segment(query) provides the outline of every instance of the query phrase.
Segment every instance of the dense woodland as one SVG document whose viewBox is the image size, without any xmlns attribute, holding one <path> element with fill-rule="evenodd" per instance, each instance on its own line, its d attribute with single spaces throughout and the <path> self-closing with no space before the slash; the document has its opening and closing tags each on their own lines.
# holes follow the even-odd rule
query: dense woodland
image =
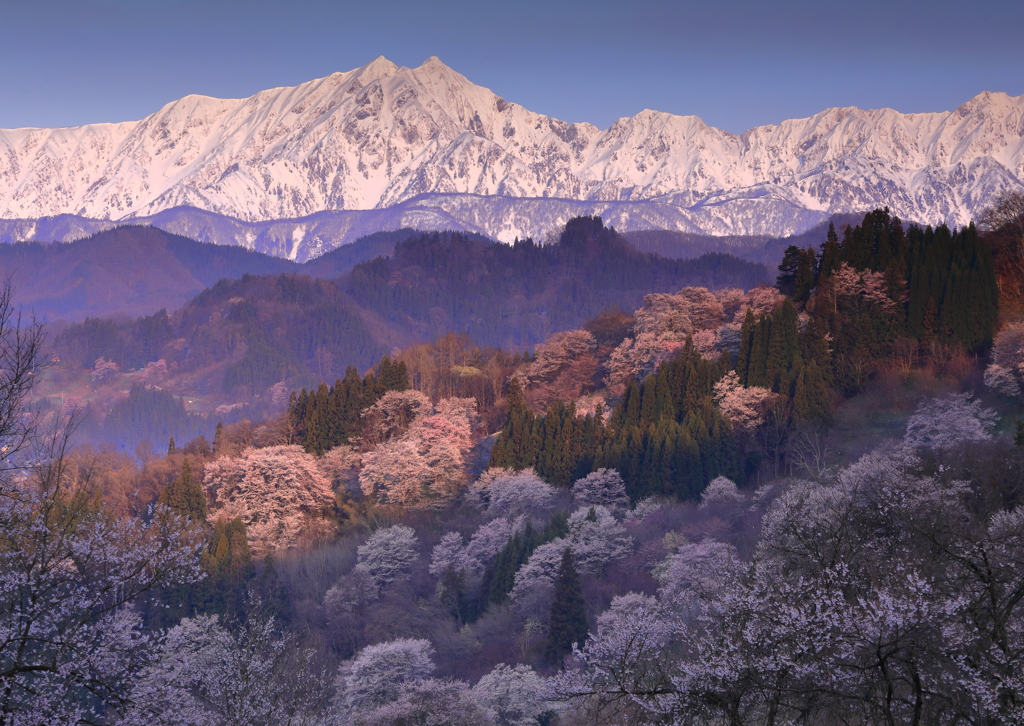
<svg viewBox="0 0 1024 726">
<path fill-rule="evenodd" d="M 490 244 L 455 233 L 428 235 L 398 243 L 393 256 L 362 263 L 354 268 L 346 289 L 357 302 L 389 319 L 414 321 L 435 337 L 449 331 L 464 332 L 477 344 L 515 350 L 531 348 L 556 331 L 573 329 L 607 309 L 633 310 L 649 292 L 664 292 L 698 284 L 714 289 L 725 287 L 751 287 L 766 281 L 762 266 L 715 252 L 690 260 L 674 260 L 638 252 L 611 228 L 605 228 L 599 217 L 570 219 L 556 245 L 541 246 L 528 239 L 510 245 Z"/>
<path fill-rule="evenodd" d="M 221 279 L 170 316 L 166 311 L 129 320 L 87 318 L 80 323 L 62 324 L 53 340 L 61 381 L 71 382 L 88 371 L 94 382 L 159 387 L 174 394 L 208 399 L 205 435 L 210 436 L 215 423 L 263 417 L 283 407 L 289 389 L 311 388 L 343 378 L 349 365 L 365 372 L 393 349 L 454 332 L 457 337 L 445 368 L 474 365 L 464 349 L 484 345 L 484 356 L 493 359 L 497 352 L 487 346 L 504 345 L 510 356 L 539 344 L 551 333 L 576 326 L 607 308 L 632 310 L 649 291 L 673 291 L 692 283 L 751 287 L 765 281 L 764 267 L 725 255 L 706 255 L 695 260 L 669 260 L 637 252 L 597 219 L 572 220 L 556 245 L 538 246 L 529 240 L 509 246 L 458 233 L 415 234 L 398 243 L 392 255 L 355 264 L 351 272 L 331 281 L 300 274 L 244 275 L 238 280 Z M 165 443 L 168 419 L 155 408 L 149 420 L 132 413 L 133 436 L 126 441 L 121 428 L 106 430 L 100 423 L 109 413 L 109 403 L 99 402 L 84 432 L 95 441 L 115 441 L 130 448 L 146 438 L 156 447 Z M 355 252 L 337 250 L 303 267 L 316 274 L 352 267 Z M 393 241 L 394 233 L 356 243 L 366 255 Z M 417 366 L 418 387 L 434 385 L 433 372 Z M 467 382 L 481 399 L 488 395 L 478 380 Z M 503 379 L 491 388 L 489 408 L 500 395 Z M 197 429 L 191 425 L 176 431 L 179 439 L 191 437 Z M 462 383 L 449 376 L 447 397 Z"/>
<path fill-rule="evenodd" d="M 1015 425 L 1024 389 L 1024 325 L 1006 311 L 1007 270 L 1024 257 L 1024 238 L 991 217 L 978 229 L 916 228 L 879 209 L 810 247 L 786 249 L 774 288 L 716 268 L 703 284 L 673 283 L 663 261 L 620 248 L 615 234 L 593 218 L 569 222 L 559 246 L 516 245 L 501 251 L 456 236 L 428 235 L 397 244 L 394 257 L 369 261 L 339 284 L 287 276 L 224 280 L 179 312 L 119 323 L 91 321 L 60 333 L 57 350 L 100 381 L 130 363 L 204 371 L 203 354 L 220 361 L 219 373 L 194 378 L 213 388 L 256 392 L 285 379 L 299 382 L 275 416 L 223 423 L 204 436 L 122 450 L 53 439 L 47 458 L 23 444 L 62 427 L 56 410 L 20 416 L 43 358 L 40 338 L 11 338 L 9 292 L 0 319 L 6 362 L 0 432 L 21 462 L 4 477 L 0 511 L 5 527 L 0 594 L 6 612 L 0 712 L 9 723 L 574 725 L 848 723 L 1008 724 L 1020 722 L 1024 665 L 1024 523 L 1018 510 L 1024 479 L 1024 425 Z M 484 317 L 485 290 L 501 277 L 503 293 L 537 304 L 573 288 L 571 314 L 529 346 L 486 337 L 509 310 Z M 140 385 L 108 413 L 106 425 L 123 437 L 148 425 L 141 408 L 191 426 L 183 401 L 161 387 Z M 876 432 L 865 450 L 837 451 L 866 402 L 898 427 Z M 431 340 L 385 348 L 373 334 L 376 323 L 425 331 L 444 319 L 459 323 Z M 619 292 L 586 292 L 566 282 L 573 268 Z M 628 274 L 601 276 L 595 260 L 606 252 Z M 316 370 L 319 348 L 339 357 Z M 378 344 L 360 363 L 343 357 Z M 465 278 L 468 303 L 455 294 Z"/>
</svg>

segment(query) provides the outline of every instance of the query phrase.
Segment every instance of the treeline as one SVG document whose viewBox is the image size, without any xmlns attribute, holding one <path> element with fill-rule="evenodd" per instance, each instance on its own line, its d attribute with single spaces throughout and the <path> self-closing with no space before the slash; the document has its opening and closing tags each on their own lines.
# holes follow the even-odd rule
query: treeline
<svg viewBox="0 0 1024 726">
<path fill-rule="evenodd" d="M 512 245 L 488 243 L 456 233 L 428 233 L 397 244 L 393 256 L 361 263 L 353 269 L 346 290 L 362 305 L 399 324 L 412 324 L 431 337 L 451 331 L 466 332 L 477 344 L 515 350 L 534 346 L 552 333 L 575 328 L 608 308 L 636 309 L 646 293 L 675 291 L 689 285 L 751 288 L 766 281 L 764 266 L 721 254 L 708 254 L 694 260 L 672 260 L 636 251 L 611 228 L 606 228 L 599 217 L 583 217 L 570 220 L 556 245 L 537 245 L 530 239 L 517 241 Z"/>
<path fill-rule="evenodd" d="M 718 361 L 703 360 L 689 339 L 681 353 L 643 380 L 630 382 L 606 424 L 600 415 L 577 416 L 574 406 L 556 402 L 542 416 L 531 413 L 517 379 L 508 385 L 508 418 L 491 453 L 491 465 L 520 469 L 531 467 L 553 484 L 563 485 L 602 466 L 619 470 L 633 501 L 655 494 L 697 499 L 709 481 L 721 474 L 741 484 L 767 459 L 777 475 L 784 463 L 788 438 L 795 427 L 823 428 L 831 424 L 833 401 L 857 394 L 874 374 L 895 361 L 948 363 L 951 357 L 977 352 L 991 345 L 998 309 L 998 292 L 991 252 L 972 225 L 962 229 L 905 227 L 885 209 L 867 214 L 860 225 L 845 228 L 842 242 L 831 225 L 821 249 L 789 247 L 779 268 L 778 287 L 787 297 L 772 311 L 756 316 L 749 307 L 740 330 L 738 352 L 725 349 Z"/>
<path fill-rule="evenodd" d="M 361 433 L 362 425 L 361 412 L 372 405 L 388 391 L 402 391 L 410 388 L 405 364 L 399 361 L 393 362 L 386 355 L 379 363 L 376 376 L 372 370 L 362 378 L 354 366 L 348 368 L 344 377 L 331 386 L 321 383 L 317 389 L 308 391 L 304 388 L 299 392 L 291 395 L 286 416 L 293 429 L 295 441 L 308 452 L 319 455 L 339 445 L 348 444 Z"/>
<path fill-rule="evenodd" d="M 148 441 L 156 447 L 166 445 L 170 440 L 186 441 L 211 435 L 215 424 L 205 416 L 186 411 L 183 400 L 166 391 L 136 385 L 130 391 L 128 397 L 115 404 L 105 418 L 103 424 L 103 432 L 108 440 L 118 442 L 123 449 L 132 450 L 143 441 Z"/>
<path fill-rule="evenodd" d="M 999 309 L 999 294 L 991 248 L 981 240 L 973 223 L 959 230 L 950 230 L 945 224 L 937 227 L 911 225 L 905 231 L 903 223 L 885 208 L 868 213 L 860 225 L 845 227 L 842 242 L 831 224 L 821 249 L 788 247 L 779 270 L 778 287 L 797 303 L 807 302 L 815 290 L 820 298 L 829 291 L 819 289 L 821 281 L 834 280 L 843 263 L 853 270 L 877 273 L 883 276 L 882 289 L 898 307 L 893 334 L 909 335 L 926 343 L 934 341 L 953 343 L 973 352 L 990 346 Z"/>
<path fill-rule="evenodd" d="M 176 337 L 170 318 L 165 309 L 161 309 L 157 313 L 126 322 L 119 322 L 98 318 L 87 318 L 81 323 L 72 323 L 56 336 L 55 347 L 60 357 L 72 365 L 82 368 L 91 368 L 100 357 L 112 361 L 125 368 L 141 368 L 148 362 L 158 360 L 165 346 Z"/>
<path fill-rule="evenodd" d="M 656 373 L 641 382 L 632 381 L 606 422 L 601 408 L 594 413 L 577 416 L 574 404 L 555 403 L 542 415 L 535 415 L 529 410 L 517 379 L 511 381 L 507 397 L 508 417 L 491 452 L 490 466 L 518 469 L 532 468 L 549 483 L 564 487 L 601 467 L 619 471 L 632 501 L 655 495 L 673 496 L 683 500 L 697 500 L 709 481 L 721 475 L 742 483 L 748 455 L 730 422 L 713 403 L 714 386 L 724 375 L 723 365 L 705 360 L 690 347 L 680 358 L 662 364 Z"/>
<path fill-rule="evenodd" d="M 365 369 L 374 364 L 385 350 L 375 341 L 356 305 L 332 283 L 297 275 L 262 277 L 244 275 L 239 281 L 222 280 L 193 299 L 187 306 L 170 317 L 163 309 L 155 315 L 125 322 L 91 319 L 67 326 L 55 339 L 56 354 L 70 365 L 90 369 L 100 357 L 125 369 L 138 368 L 161 359 L 178 372 L 192 372 L 227 362 L 218 381 L 204 384 L 229 392 L 237 389 L 251 394 L 288 378 L 311 383 L 330 379 L 352 365 Z"/>
</svg>

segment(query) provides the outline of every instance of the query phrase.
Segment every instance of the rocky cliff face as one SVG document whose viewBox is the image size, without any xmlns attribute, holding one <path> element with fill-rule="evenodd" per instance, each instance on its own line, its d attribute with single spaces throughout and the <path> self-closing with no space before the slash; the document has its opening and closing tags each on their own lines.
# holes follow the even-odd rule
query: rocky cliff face
<svg viewBox="0 0 1024 726">
<path fill-rule="evenodd" d="M 984 92 L 950 113 L 902 114 L 892 110 L 829 109 L 812 117 L 756 128 L 738 136 L 713 128 L 696 117 L 646 111 L 601 130 L 589 124 L 567 124 L 505 101 L 432 58 L 413 70 L 379 58 L 364 67 L 293 87 L 272 89 L 238 101 L 186 96 L 141 121 L 57 129 L 0 130 L 0 219 L 32 219 L 66 213 L 98 219 L 126 220 L 186 205 L 249 222 L 301 217 L 329 210 L 407 209 L 406 217 L 443 218 L 503 238 L 536 233 L 538 225 L 555 223 L 572 210 L 611 214 L 621 229 L 661 223 L 666 228 L 717 234 L 791 234 L 831 214 L 888 206 L 903 218 L 919 222 L 965 224 L 1003 189 L 1024 189 L 1024 98 Z"/>
</svg>

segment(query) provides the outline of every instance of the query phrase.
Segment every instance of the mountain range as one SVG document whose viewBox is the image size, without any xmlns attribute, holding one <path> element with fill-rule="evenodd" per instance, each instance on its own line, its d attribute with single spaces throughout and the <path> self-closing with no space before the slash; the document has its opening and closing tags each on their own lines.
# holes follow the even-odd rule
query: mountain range
<svg viewBox="0 0 1024 726">
<path fill-rule="evenodd" d="M 401 227 L 463 229 L 510 242 L 515 236 L 545 237 L 572 216 L 598 214 L 619 230 L 666 229 L 694 234 L 783 236 L 798 233 L 833 215 L 887 206 L 906 221 L 964 225 L 1004 190 L 1024 190 L 1024 97 L 984 92 L 949 112 L 905 114 L 889 109 L 831 108 L 813 116 L 754 128 L 738 136 L 709 126 L 699 118 L 646 110 L 604 128 L 552 119 L 505 100 L 431 57 L 418 68 L 399 67 L 382 57 L 358 69 L 234 101 L 189 95 L 138 121 L 66 128 L 0 130 L 0 238 L 26 239 L 48 225 L 69 227 L 60 239 L 75 238 L 130 219 L 207 241 L 246 246 L 300 262 L 370 232 Z"/>
</svg>

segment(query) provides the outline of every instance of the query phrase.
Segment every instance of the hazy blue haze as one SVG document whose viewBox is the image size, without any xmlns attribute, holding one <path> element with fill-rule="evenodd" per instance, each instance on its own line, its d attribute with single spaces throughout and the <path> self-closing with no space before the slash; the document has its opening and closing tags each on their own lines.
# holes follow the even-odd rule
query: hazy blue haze
<svg viewBox="0 0 1024 726">
<path fill-rule="evenodd" d="M 905 112 L 950 110 L 983 90 L 1024 93 L 1023 3 L 1016 0 L 833 3 L 825 1 L 757 2 L 745 0 L 706 2 L 574 0 L 555 4 L 538 0 L 496 2 L 384 0 L 356 3 L 321 0 L 253 0 L 220 2 L 192 0 L 3 0 L 0 4 L 0 128 L 64 126 L 137 119 L 188 93 L 240 98 L 269 87 L 290 85 L 357 67 L 382 54 L 400 65 L 416 66 L 433 54 L 472 80 L 532 110 L 569 121 L 589 121 L 601 127 L 646 108 L 700 116 L 711 124 L 737 133 L 754 126 L 812 114 L 829 106 L 892 107 Z"/>
</svg>

